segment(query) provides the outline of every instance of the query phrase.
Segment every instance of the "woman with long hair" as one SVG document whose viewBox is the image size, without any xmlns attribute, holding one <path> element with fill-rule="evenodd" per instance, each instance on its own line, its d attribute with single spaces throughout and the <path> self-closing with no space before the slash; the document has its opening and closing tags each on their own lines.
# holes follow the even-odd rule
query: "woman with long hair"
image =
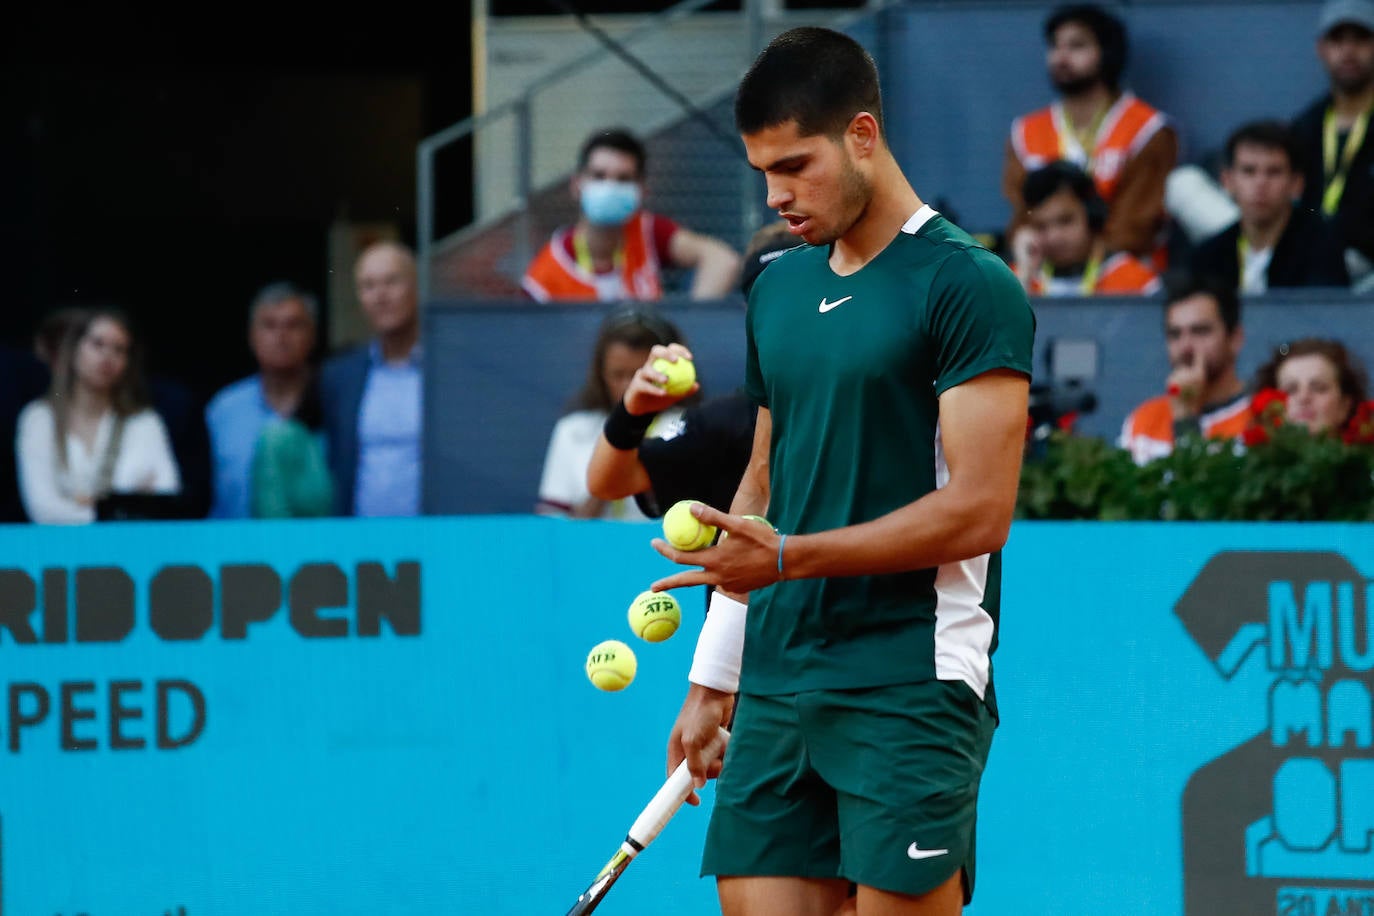
<svg viewBox="0 0 1374 916">
<path fill-rule="evenodd" d="M 1367 398 L 1367 376 L 1363 367 L 1342 343 L 1330 339 L 1304 338 L 1278 347 L 1257 373 L 1254 390 L 1274 389 L 1285 395 L 1285 421 L 1303 426 L 1313 433 L 1333 432 L 1339 435 L 1350 421 L 1356 410 Z"/>
<path fill-rule="evenodd" d="M 679 328 L 646 306 L 630 306 L 611 311 L 602 322 L 592 353 L 587 378 L 567 413 L 555 425 L 546 455 L 536 511 L 541 514 L 585 518 L 609 518 L 638 521 L 647 518 L 630 499 L 602 500 L 589 495 L 586 471 L 609 412 L 619 401 L 653 346 L 684 342 Z"/>
<path fill-rule="evenodd" d="M 53 360 L 51 382 L 47 395 L 28 404 L 19 417 L 16 447 L 21 498 L 30 520 L 48 524 L 80 524 L 95 520 L 97 501 L 112 493 L 179 493 L 181 481 L 163 422 L 149 406 L 137 341 L 124 314 L 111 307 L 74 312 Z"/>
</svg>

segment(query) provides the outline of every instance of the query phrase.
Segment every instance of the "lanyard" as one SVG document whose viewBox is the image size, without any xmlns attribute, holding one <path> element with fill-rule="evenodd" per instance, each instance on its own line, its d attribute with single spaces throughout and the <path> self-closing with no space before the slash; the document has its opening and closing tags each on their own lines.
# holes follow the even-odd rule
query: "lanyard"
<svg viewBox="0 0 1374 916">
<path fill-rule="evenodd" d="M 573 244 L 575 257 L 579 266 L 589 274 L 597 274 L 586 239 L 581 232 L 573 231 Z M 615 273 L 621 273 L 624 265 L 624 253 L 622 247 L 617 247 L 613 260 Z"/>
<path fill-rule="evenodd" d="M 1086 264 L 1080 282 L 1081 295 L 1088 296 L 1092 295 L 1095 290 L 1099 277 L 1102 260 L 1100 255 L 1093 255 Z M 1050 282 L 1053 278 L 1053 272 L 1048 264 L 1044 264 L 1041 269 L 1042 288 L 1048 289 Z"/>
<path fill-rule="evenodd" d="M 1338 135 L 1334 108 L 1328 107 L 1323 120 L 1323 171 L 1327 182 L 1322 196 L 1322 212 L 1330 217 L 1337 211 L 1344 193 L 1347 177 L 1355 155 L 1364 142 L 1370 120 L 1370 110 L 1363 111 L 1353 122 L 1338 161 L 1337 150 Z"/>
<path fill-rule="evenodd" d="M 1098 139 L 1098 134 L 1111 106 L 1098 112 L 1084 131 L 1080 132 L 1070 121 L 1062 104 L 1057 102 L 1052 109 L 1054 119 L 1059 137 L 1059 146 L 1060 158 L 1072 162 L 1079 163 L 1078 156 L 1082 155 L 1081 167 L 1091 175 L 1093 156 Z"/>
</svg>

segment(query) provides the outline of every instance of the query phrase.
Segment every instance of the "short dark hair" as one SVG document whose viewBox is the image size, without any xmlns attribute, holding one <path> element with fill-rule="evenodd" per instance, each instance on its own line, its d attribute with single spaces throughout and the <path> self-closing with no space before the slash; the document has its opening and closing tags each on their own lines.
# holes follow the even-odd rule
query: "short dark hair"
<svg viewBox="0 0 1374 916">
<path fill-rule="evenodd" d="M 1178 302 L 1196 295 L 1207 295 L 1215 301 L 1227 333 L 1232 333 L 1239 327 L 1241 319 L 1241 304 L 1234 280 L 1228 282 L 1222 277 L 1183 271 L 1167 275 L 1164 280 L 1165 298 L 1165 315 Z"/>
<path fill-rule="evenodd" d="M 845 34 L 818 27 L 800 27 L 784 32 L 774 39 L 752 64 L 740 84 L 734 105 L 737 131 L 747 135 L 794 120 L 802 136 L 822 134 L 833 138 L 841 136 L 855 115 L 863 110 L 872 114 L 882 129 L 881 96 L 878 73 L 873 59 L 858 42 Z"/>
<path fill-rule="evenodd" d="M 1056 160 L 1043 167 L 1030 172 L 1023 183 L 1022 194 L 1026 209 L 1037 207 L 1062 190 L 1068 190 L 1082 203 L 1087 213 L 1089 224 L 1094 231 L 1100 231 L 1106 220 L 1106 205 L 1098 193 L 1093 179 L 1075 164 L 1064 160 Z"/>
<path fill-rule="evenodd" d="M 1121 20 L 1096 4 L 1070 4 L 1056 8 L 1046 20 L 1044 26 L 1044 38 L 1047 44 L 1052 43 L 1057 30 L 1066 23 L 1072 22 L 1083 26 L 1093 33 L 1101 52 L 1101 79 L 1114 91 L 1118 89 L 1126 66 L 1129 48 L 1126 29 Z"/>
<path fill-rule="evenodd" d="M 607 148 L 630 155 L 636 162 L 636 171 L 640 179 L 644 179 L 647 163 L 647 152 L 645 146 L 627 129 L 619 127 L 600 129 L 585 139 L 579 151 L 578 164 L 578 171 L 585 169 L 593 152 L 600 148 Z"/>
<path fill-rule="evenodd" d="M 1242 144 L 1255 146 L 1265 149 L 1282 151 L 1289 161 L 1290 171 L 1301 172 L 1304 166 L 1302 150 L 1295 136 L 1285 123 L 1278 120 L 1268 119 L 1246 123 L 1234 131 L 1227 140 L 1225 148 L 1225 160 L 1227 168 L 1234 166 L 1236 151 Z"/>
</svg>

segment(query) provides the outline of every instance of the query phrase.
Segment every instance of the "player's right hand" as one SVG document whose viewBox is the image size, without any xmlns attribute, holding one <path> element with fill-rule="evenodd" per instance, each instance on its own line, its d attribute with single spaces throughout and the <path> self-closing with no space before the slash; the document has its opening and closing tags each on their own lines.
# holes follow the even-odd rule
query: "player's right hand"
<svg viewBox="0 0 1374 916">
<path fill-rule="evenodd" d="M 679 358 L 693 359 L 691 352 L 683 345 L 674 343 L 667 345 L 653 345 L 644 363 L 636 372 L 625 392 L 623 399 L 626 411 L 635 416 L 661 412 L 698 391 L 700 387 L 697 382 L 687 391 L 679 395 L 669 395 L 662 386 L 666 380 L 666 376 L 654 369 L 653 364 L 656 359 L 662 358 L 674 361 Z"/>
<path fill-rule="evenodd" d="M 671 774 L 683 760 L 687 760 L 695 788 L 702 788 L 708 779 L 715 778 L 721 772 L 727 739 L 724 729 L 730 724 L 736 695 L 692 683 L 670 735 L 667 751 L 667 773 Z M 698 805 L 701 801 L 694 790 L 685 800 L 692 805 Z"/>
</svg>

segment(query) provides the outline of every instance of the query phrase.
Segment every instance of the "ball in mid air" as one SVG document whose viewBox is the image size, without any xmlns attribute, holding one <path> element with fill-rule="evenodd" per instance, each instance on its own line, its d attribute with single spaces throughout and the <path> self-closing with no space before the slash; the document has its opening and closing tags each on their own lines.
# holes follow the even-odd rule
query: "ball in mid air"
<svg viewBox="0 0 1374 916">
<path fill-rule="evenodd" d="M 630 605 L 628 612 L 629 625 L 634 634 L 648 642 L 661 642 L 673 636 L 681 624 L 681 610 L 679 602 L 672 595 L 665 592 L 646 591 L 639 594 Z"/>
<path fill-rule="evenodd" d="M 623 642 L 616 640 L 607 640 L 593 647 L 589 653 L 585 665 L 587 676 L 598 689 L 610 692 L 622 690 L 633 681 L 637 668 L 636 658 L 632 650 Z"/>
<path fill-rule="evenodd" d="M 676 396 L 687 393 L 696 381 L 696 375 L 693 362 L 685 357 L 680 357 L 674 361 L 659 357 L 652 364 L 653 369 L 667 376 L 667 381 L 662 386 L 667 394 Z"/>
<path fill-rule="evenodd" d="M 691 507 L 698 501 L 690 500 L 683 500 L 676 503 L 663 515 L 663 531 L 665 539 L 676 548 L 687 551 L 692 551 L 704 548 L 710 545 L 716 534 L 716 527 L 704 524 L 691 514 Z"/>
</svg>

